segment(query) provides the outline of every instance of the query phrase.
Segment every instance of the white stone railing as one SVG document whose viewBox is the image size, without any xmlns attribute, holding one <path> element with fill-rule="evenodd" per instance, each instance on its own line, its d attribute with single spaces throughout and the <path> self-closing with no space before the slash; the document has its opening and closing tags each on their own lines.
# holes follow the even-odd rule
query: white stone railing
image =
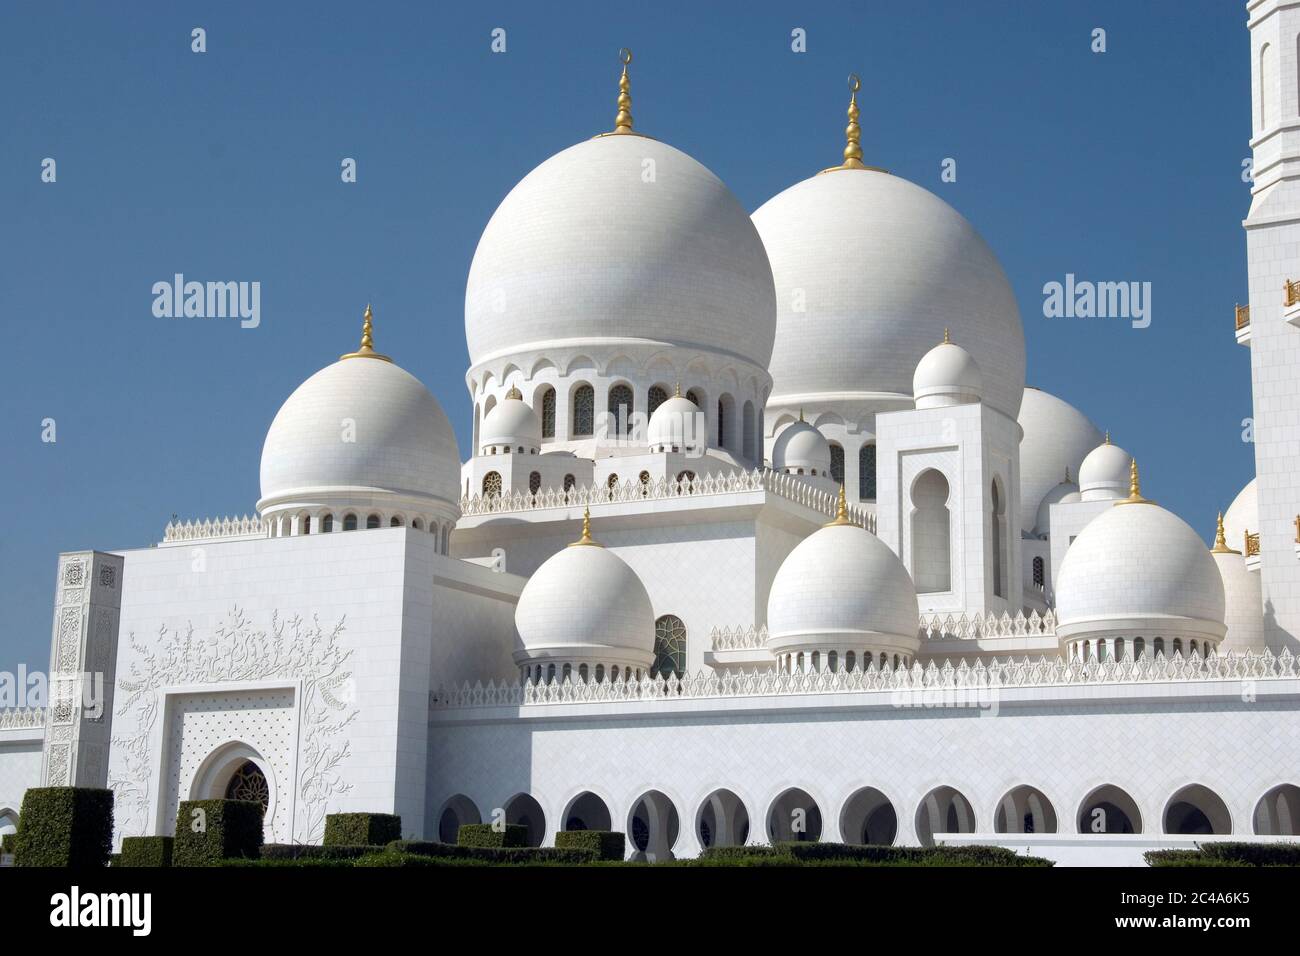
<svg viewBox="0 0 1300 956">
<path fill-rule="evenodd" d="M 34 707 L 29 708 L 0 710 L 0 730 L 30 729 L 45 727 L 46 708 Z"/>
<path fill-rule="evenodd" d="M 179 522 L 170 522 L 165 526 L 163 543 L 180 541 L 261 535 L 266 533 L 266 528 L 258 515 L 251 516 L 227 517 Z"/>
<path fill-rule="evenodd" d="M 611 488 L 604 485 L 576 486 L 568 490 L 550 488 L 533 494 L 520 491 L 509 495 L 461 497 L 461 514 L 468 516 L 534 511 L 544 509 L 722 494 L 767 491 L 832 517 L 836 514 L 837 494 L 813 486 L 802 478 L 764 468 L 750 471 L 738 470 L 698 477 L 692 481 L 671 481 L 663 478 L 646 485 L 630 479 Z M 858 506 L 849 506 L 849 513 L 854 522 L 874 532 L 876 527 L 874 515 Z"/>
<path fill-rule="evenodd" d="M 758 649 L 766 647 L 768 632 L 766 625 L 745 627 L 739 626 L 732 628 L 713 628 L 710 633 L 711 647 L 713 651 Z"/>
<path fill-rule="evenodd" d="M 865 670 L 806 673 L 788 673 L 771 669 L 744 674 L 706 674 L 592 682 L 554 681 L 550 683 L 488 682 L 435 691 L 430 696 L 430 708 L 439 709 L 566 703 L 595 703 L 644 700 L 722 698 L 940 689 L 1004 688 L 1207 681 L 1231 681 L 1300 678 L 1298 659 L 1285 649 L 1280 656 L 1266 650 L 1263 654 L 1155 657 L 1121 661 L 1065 661 L 1059 658 L 984 661 L 920 665 L 895 670 L 870 667 Z"/>
<path fill-rule="evenodd" d="M 1001 616 L 994 614 L 964 613 L 958 614 L 944 613 L 922 614 L 919 633 L 922 640 L 973 640 L 981 638 L 1003 638 L 1033 636 L 1055 636 L 1056 620 L 1054 611 L 1050 609 L 1041 615 L 1035 610 L 1027 617 L 1022 611 L 1013 616 L 1005 612 Z"/>
</svg>

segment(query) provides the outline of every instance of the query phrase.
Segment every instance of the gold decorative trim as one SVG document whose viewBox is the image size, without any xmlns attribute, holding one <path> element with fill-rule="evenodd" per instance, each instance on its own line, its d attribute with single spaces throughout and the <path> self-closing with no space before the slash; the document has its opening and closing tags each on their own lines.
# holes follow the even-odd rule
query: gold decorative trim
<svg viewBox="0 0 1300 956">
<path fill-rule="evenodd" d="M 861 80 L 855 72 L 848 75 L 848 86 L 851 96 L 847 112 L 849 122 L 845 129 L 846 143 L 843 153 L 843 161 L 841 165 L 822 170 L 820 174 L 843 170 L 861 170 L 888 173 L 884 168 L 865 165 L 862 161 L 863 154 L 860 143 L 861 131 L 859 123 L 860 110 L 856 103 L 856 94 L 861 88 Z"/>
<path fill-rule="evenodd" d="M 1242 552 L 1229 548 L 1226 542 L 1223 514 L 1220 510 L 1217 519 L 1216 540 L 1210 552 L 1215 553 L 1240 554 Z"/>
<path fill-rule="evenodd" d="M 594 540 L 591 535 L 591 530 L 590 511 L 588 506 L 584 512 L 581 536 L 579 540 L 568 545 L 568 547 L 578 547 L 585 546 L 604 547 L 600 543 Z"/>
<path fill-rule="evenodd" d="M 391 357 L 374 352 L 372 334 L 372 313 L 371 306 L 367 304 L 363 317 L 363 327 L 360 348 L 355 352 L 342 355 L 340 359 L 363 358 L 376 359 L 391 363 Z"/>
</svg>

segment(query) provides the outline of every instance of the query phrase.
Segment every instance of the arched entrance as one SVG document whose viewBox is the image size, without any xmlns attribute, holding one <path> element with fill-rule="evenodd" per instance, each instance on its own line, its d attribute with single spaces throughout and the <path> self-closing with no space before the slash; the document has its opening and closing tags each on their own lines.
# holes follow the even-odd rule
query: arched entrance
<svg viewBox="0 0 1300 956">
<path fill-rule="evenodd" d="M 749 838 L 749 816 L 741 799 L 732 791 L 720 788 L 706 797 L 697 814 L 697 836 L 702 847 L 743 845 Z"/>
<path fill-rule="evenodd" d="M 262 804 L 264 819 L 268 825 L 275 819 L 278 787 L 272 766 L 254 747 L 241 741 L 233 741 L 218 748 L 204 760 L 196 772 L 190 787 L 188 799 L 233 799 L 248 800 Z"/>
<path fill-rule="evenodd" d="M 1078 833 L 1142 833 L 1141 815 L 1136 803 L 1128 793 L 1115 785 L 1104 785 L 1091 792 L 1081 804 L 1077 819 Z"/>
<path fill-rule="evenodd" d="M 840 824 L 841 835 L 845 843 L 865 845 L 892 845 L 897 837 L 898 822 L 896 810 L 884 793 L 873 787 L 864 787 L 853 794 L 846 802 L 841 813 Z"/>
<path fill-rule="evenodd" d="M 660 791 L 651 790 L 635 801 L 628 818 L 627 832 L 635 851 L 632 858 L 656 862 L 674 859 L 672 848 L 675 844 L 679 834 L 679 820 L 676 808 L 668 797 Z"/>
<path fill-rule="evenodd" d="M 611 815 L 604 801 L 594 793 L 588 791 L 580 794 L 571 801 L 562 818 L 562 828 L 567 831 L 595 830 L 600 831 L 611 831 Z"/>
<path fill-rule="evenodd" d="M 1057 833 L 1057 819 L 1051 802 L 1042 792 L 1031 786 L 1023 785 L 1015 788 L 1002 797 L 998 804 L 995 816 L 995 833 Z"/>
<path fill-rule="evenodd" d="M 461 826 L 481 823 L 481 816 L 475 804 L 463 794 L 458 794 L 446 801 L 438 817 L 438 837 L 441 842 L 452 844 L 458 843 L 459 830 Z"/>
<path fill-rule="evenodd" d="M 1231 815 L 1224 801 L 1210 789 L 1200 784 L 1193 784 L 1182 788 L 1171 797 L 1163 813 L 1164 831 L 1169 834 L 1192 835 L 1210 834 L 1223 836 L 1232 832 Z"/>
<path fill-rule="evenodd" d="M 261 807 L 264 816 L 268 807 L 270 794 L 268 780 L 258 764 L 251 760 L 246 760 L 233 771 L 226 785 L 224 799 L 258 803 Z"/>
<path fill-rule="evenodd" d="M 506 825 L 523 825 L 526 829 L 525 845 L 536 847 L 541 845 L 545 837 L 545 815 L 539 803 L 528 793 L 520 793 L 508 800 L 504 807 Z"/>
<path fill-rule="evenodd" d="M 1271 789 L 1260 799 L 1254 811 L 1254 830 L 1257 835 L 1279 835 L 1292 836 L 1300 834 L 1300 788 L 1292 784 L 1282 784 Z"/>
<path fill-rule="evenodd" d="M 935 833 L 971 833 L 975 831 L 975 815 L 970 803 L 961 792 L 950 786 L 940 786 L 929 792 L 922 800 L 916 812 L 915 827 L 918 840 L 923 846 L 935 846 Z"/>
<path fill-rule="evenodd" d="M 822 820 L 819 806 L 810 794 L 799 788 L 789 788 L 774 800 L 768 813 L 767 822 L 768 835 L 771 842 L 815 842 L 821 838 Z"/>
</svg>

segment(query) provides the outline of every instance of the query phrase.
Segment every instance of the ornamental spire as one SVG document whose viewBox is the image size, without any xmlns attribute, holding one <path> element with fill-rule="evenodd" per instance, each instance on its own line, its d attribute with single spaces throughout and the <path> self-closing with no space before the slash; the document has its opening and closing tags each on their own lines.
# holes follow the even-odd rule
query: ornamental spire
<svg viewBox="0 0 1300 956">
<path fill-rule="evenodd" d="M 579 540 L 570 544 L 569 547 L 589 546 L 602 547 L 599 542 L 595 541 L 591 535 L 591 529 L 590 512 L 589 507 L 584 509 L 582 532 Z"/>
<path fill-rule="evenodd" d="M 839 487 L 838 496 L 836 518 L 831 522 L 824 526 L 829 527 L 845 525 L 849 525 L 853 523 L 849 518 L 844 484 L 842 482 Z"/>
<path fill-rule="evenodd" d="M 1130 461 L 1130 490 L 1129 497 L 1116 502 L 1116 504 L 1150 504 L 1151 502 L 1143 497 L 1141 493 L 1138 467 L 1135 456 Z"/>
<path fill-rule="evenodd" d="M 627 48 L 620 48 L 619 57 L 623 65 L 622 73 L 619 82 L 618 111 L 616 116 L 614 133 L 633 133 L 633 118 L 630 112 L 631 103 L 630 90 L 630 81 L 628 73 L 628 66 L 632 60 L 632 52 Z"/>
<path fill-rule="evenodd" d="M 1226 542 L 1223 513 L 1220 511 L 1217 518 L 1216 536 L 1214 545 L 1211 549 L 1211 553 L 1241 554 L 1242 553 L 1230 548 Z"/>
<path fill-rule="evenodd" d="M 856 101 L 856 94 L 861 88 L 861 80 L 855 72 L 848 75 L 848 86 L 851 96 L 847 111 L 848 123 L 845 129 L 846 144 L 843 151 L 843 161 L 840 165 L 823 170 L 822 173 L 840 170 L 868 170 L 886 172 L 878 167 L 867 166 L 862 162 L 861 129 L 858 122 L 860 111 Z"/>
<path fill-rule="evenodd" d="M 371 358 L 391 362 L 389 357 L 378 353 L 373 349 L 372 326 L 372 310 L 370 304 L 367 304 L 363 317 L 363 327 L 359 351 L 342 355 L 340 359 L 359 358 Z"/>
</svg>

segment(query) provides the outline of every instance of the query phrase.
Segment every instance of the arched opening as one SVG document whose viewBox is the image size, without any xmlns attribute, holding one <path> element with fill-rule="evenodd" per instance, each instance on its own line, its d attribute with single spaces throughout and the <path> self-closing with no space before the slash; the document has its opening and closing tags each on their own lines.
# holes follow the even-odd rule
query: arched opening
<svg viewBox="0 0 1300 956">
<path fill-rule="evenodd" d="M 1006 793 L 999 802 L 995 816 L 995 833 L 1056 833 L 1058 824 L 1054 809 L 1050 801 L 1039 789 L 1023 784 Z"/>
<path fill-rule="evenodd" d="M 1198 835 L 1202 834 L 1223 835 L 1232 833 L 1231 815 L 1224 801 L 1214 792 L 1201 784 L 1191 784 L 1180 789 L 1170 798 L 1163 815 L 1165 834 Z"/>
<path fill-rule="evenodd" d="M 1079 833 L 1112 833 L 1133 834 L 1142 832 L 1141 815 L 1136 803 L 1128 793 L 1114 785 L 1103 785 L 1090 793 L 1081 804 L 1077 818 L 1077 829 Z"/>
<path fill-rule="evenodd" d="M 357 514 L 349 513 L 344 516 L 343 527 L 343 531 L 353 531 L 357 530 L 358 524 Z"/>
<path fill-rule="evenodd" d="M 618 436 L 626 435 L 630 432 L 632 414 L 634 407 L 634 394 L 632 388 L 624 382 L 613 386 L 609 389 L 607 409 L 611 419 L 611 434 Z"/>
<path fill-rule="evenodd" d="M 732 791 L 720 788 L 706 797 L 697 814 L 697 836 L 702 847 L 744 845 L 749 836 L 749 817 L 742 800 Z"/>
<path fill-rule="evenodd" d="M 376 513 L 371 513 L 366 520 L 366 529 L 371 530 L 376 529 L 380 527 L 381 520 L 380 515 Z"/>
<path fill-rule="evenodd" d="M 475 804 L 463 794 L 458 794 L 446 801 L 438 817 L 438 838 L 442 843 L 454 844 L 458 842 L 459 830 L 461 826 L 481 823 L 481 816 Z"/>
<path fill-rule="evenodd" d="M 608 831 L 612 830 L 610 813 L 604 801 L 594 793 L 587 791 L 580 794 L 571 801 L 563 816 L 563 830 L 568 831 L 578 831 L 585 830 Z"/>
<path fill-rule="evenodd" d="M 776 798 L 769 809 L 767 820 L 768 837 L 771 842 L 815 842 L 820 839 L 822 828 L 820 808 L 810 794 L 799 788 L 790 788 Z"/>
<path fill-rule="evenodd" d="M 732 451 L 736 450 L 735 428 L 734 421 L 734 400 L 730 394 L 724 394 L 718 398 L 717 407 L 717 420 L 716 424 L 717 446 Z"/>
<path fill-rule="evenodd" d="M 635 849 L 633 858 L 656 862 L 673 859 L 672 848 L 678 838 L 679 822 L 677 811 L 669 798 L 660 791 L 651 790 L 635 801 L 628 818 L 627 832 Z"/>
<path fill-rule="evenodd" d="M 862 445 L 859 451 L 859 499 L 863 501 L 875 501 L 877 496 L 876 485 L 876 445 L 872 443 Z"/>
<path fill-rule="evenodd" d="M 541 417 L 541 435 L 543 439 L 551 439 L 555 438 L 556 422 L 556 393 L 554 388 L 548 386 L 543 391 L 540 397 Z"/>
<path fill-rule="evenodd" d="M 505 813 L 505 822 L 509 825 L 519 825 L 525 827 L 526 832 L 525 845 L 536 847 L 541 845 L 545 836 L 545 816 L 539 803 L 528 793 L 520 793 L 508 800 L 503 808 Z"/>
<path fill-rule="evenodd" d="M 681 676 L 686 673 L 686 644 L 687 634 L 684 622 L 673 614 L 660 616 L 655 622 L 654 659 L 652 667 L 652 675 L 658 675 L 666 678 L 674 675 Z"/>
<path fill-rule="evenodd" d="M 418 518 L 412 518 L 411 525 L 412 529 L 419 531 L 423 531 L 424 527 L 422 519 Z"/>
<path fill-rule="evenodd" d="M 686 392 L 685 397 L 691 402 L 701 409 L 703 408 L 703 401 L 702 394 L 698 391 L 694 389 L 691 389 Z"/>
<path fill-rule="evenodd" d="M 491 471 L 484 476 L 482 483 L 482 493 L 483 497 L 496 498 L 502 494 L 502 478 L 499 472 Z"/>
<path fill-rule="evenodd" d="M 961 792 L 950 786 L 940 786 L 929 792 L 923 799 L 917 809 L 915 821 L 916 835 L 922 846 L 935 846 L 935 834 L 950 833 L 971 833 L 975 831 L 975 815 L 970 803 Z"/>
<path fill-rule="evenodd" d="M 530 473 L 529 478 L 529 488 L 530 494 L 535 495 L 539 492 L 541 485 L 541 474 L 535 471 Z"/>
<path fill-rule="evenodd" d="M 575 476 L 571 474 L 565 474 L 563 481 L 563 490 L 566 492 L 573 490 L 576 484 Z"/>
<path fill-rule="evenodd" d="M 1005 499 L 997 479 L 993 479 L 990 490 L 991 532 L 990 542 L 992 563 L 993 592 L 996 597 L 1006 597 L 1006 548 L 1007 544 L 1006 507 Z"/>
<path fill-rule="evenodd" d="M 668 397 L 667 389 L 659 385 L 655 385 L 650 387 L 647 394 L 647 416 L 652 416 L 657 409 Z"/>
<path fill-rule="evenodd" d="M 1300 834 L 1300 788 L 1292 784 L 1283 784 L 1270 789 L 1260 800 L 1254 810 L 1254 832 L 1258 835 L 1292 836 Z"/>
<path fill-rule="evenodd" d="M 583 384 L 576 387 L 572 394 L 571 420 L 572 424 L 571 432 L 574 437 L 588 437 L 593 434 L 594 422 L 594 390 L 591 385 Z"/>
<path fill-rule="evenodd" d="M 399 516 L 394 516 L 390 518 L 390 527 L 402 527 L 404 523 L 403 519 Z"/>
<path fill-rule="evenodd" d="M 1033 557 L 1032 564 L 1032 582 L 1035 587 L 1041 589 L 1045 588 L 1045 565 L 1044 560 L 1041 556 Z"/>
<path fill-rule="evenodd" d="M 268 807 L 270 796 L 270 788 L 266 777 L 261 768 L 251 760 L 245 760 L 234 769 L 225 786 L 224 799 L 259 803 L 264 815 Z"/>
<path fill-rule="evenodd" d="M 0 836 L 12 834 L 17 831 L 19 815 L 17 810 L 9 807 L 0 807 Z"/>
<path fill-rule="evenodd" d="M 330 513 L 326 513 L 321 518 L 320 522 L 321 532 L 324 533 L 329 533 L 333 531 L 333 515 Z"/>
<path fill-rule="evenodd" d="M 756 449 L 755 431 L 754 408 L 752 401 L 746 401 L 743 406 L 742 413 L 742 455 L 751 462 L 756 460 L 755 447 Z"/>
<path fill-rule="evenodd" d="M 1274 88 L 1276 80 L 1275 54 L 1271 44 L 1265 42 L 1260 49 L 1259 72 L 1260 111 L 1259 122 L 1261 131 L 1275 124 L 1278 116 L 1278 95 Z"/>
<path fill-rule="evenodd" d="M 918 593 L 936 593 L 951 591 L 950 518 L 948 506 L 949 484 L 943 473 L 929 468 L 917 478 L 912 487 L 912 554 L 913 576 Z"/>
<path fill-rule="evenodd" d="M 841 835 L 845 843 L 865 845 L 892 845 L 897 837 L 898 819 L 894 806 L 884 793 L 873 787 L 864 787 L 856 792 L 847 800 L 841 813 L 840 822 Z"/>
<path fill-rule="evenodd" d="M 845 463 L 843 447 L 839 443 L 829 442 L 830 456 L 830 475 L 833 481 L 839 484 L 843 484 L 845 471 L 844 470 Z"/>
</svg>

